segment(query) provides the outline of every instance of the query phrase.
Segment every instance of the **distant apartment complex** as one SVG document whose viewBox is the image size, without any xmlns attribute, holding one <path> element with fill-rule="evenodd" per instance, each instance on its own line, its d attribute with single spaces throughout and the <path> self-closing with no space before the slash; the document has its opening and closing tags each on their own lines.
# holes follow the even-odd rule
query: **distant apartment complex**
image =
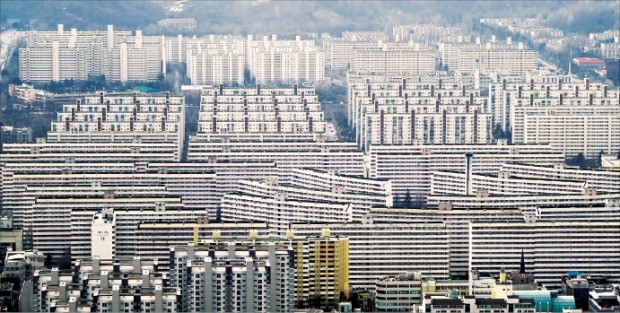
<svg viewBox="0 0 620 313">
<path fill-rule="evenodd" d="M 373 206 L 392 206 L 391 187 L 390 183 L 385 181 L 345 176 L 311 170 L 291 170 L 281 183 L 276 179 L 268 179 L 261 181 L 241 181 L 236 192 L 224 196 L 222 200 L 222 220 L 230 222 L 235 221 L 252 221 L 265 222 L 273 231 L 283 235 L 290 225 L 296 223 L 309 223 L 320 220 L 326 222 L 349 222 L 362 219 Z"/>
<path fill-rule="evenodd" d="M 191 29 L 196 28 L 196 20 L 193 18 L 171 18 L 167 19 L 163 19 L 159 21 L 158 20 L 158 25 L 162 27 L 173 28 L 186 28 Z"/>
<path fill-rule="evenodd" d="M 392 182 L 392 190 L 396 202 L 402 201 L 408 192 L 414 201 L 423 201 L 431 190 L 431 181 L 432 173 L 436 171 L 449 168 L 453 171 L 467 173 L 468 154 L 474 154 L 470 160 L 472 173 L 494 175 L 498 174 L 503 163 L 510 162 L 525 162 L 533 164 L 550 166 L 564 162 L 564 155 L 555 149 L 547 145 L 507 145 L 503 140 L 496 145 L 471 144 L 449 145 L 405 145 L 395 146 L 381 145 L 371 146 L 368 153 L 370 157 L 369 177 L 376 179 L 386 179 Z"/>
<path fill-rule="evenodd" d="M 520 75 L 524 75 L 528 72 L 537 69 L 538 63 L 538 51 L 525 47 L 523 43 L 519 43 L 513 44 L 512 40 L 509 36 L 505 44 L 496 42 L 492 42 L 482 43 L 481 39 L 477 38 L 475 43 L 460 42 L 454 43 L 447 42 L 439 44 L 439 52 L 441 56 L 442 65 L 446 67 L 451 71 L 464 72 L 472 72 L 479 70 L 484 72 L 493 71 L 505 74 Z"/>
<path fill-rule="evenodd" d="M 96 95 L 78 99 L 75 104 L 65 104 L 62 111 L 57 113 L 57 117 L 52 123 L 46 139 L 37 139 L 37 143 L 5 145 L 3 154 L 0 158 L 3 162 L 24 161 L 58 161 L 99 159 L 134 160 L 155 160 L 180 161 L 184 136 L 184 97 L 172 96 L 167 92 L 163 95 L 145 96 L 134 93 L 133 96 L 107 96 L 103 91 Z"/>
<path fill-rule="evenodd" d="M 508 115 L 512 132 L 512 143 L 534 144 L 539 143 L 547 143 L 560 150 L 568 156 L 572 156 L 582 153 L 587 157 L 596 157 L 602 151 L 607 154 L 617 154 L 620 150 L 620 142 L 616 139 L 620 137 L 620 94 L 618 90 L 609 90 L 608 86 L 601 84 L 593 84 L 586 78 L 584 82 L 565 84 L 561 82 L 554 84 L 521 84 L 508 89 L 517 90 L 511 92 L 498 89 L 499 93 L 510 93 L 510 102 L 505 112 L 510 111 Z"/>
<path fill-rule="evenodd" d="M 193 85 L 244 84 L 244 70 L 248 69 L 256 83 L 294 83 L 299 82 L 314 84 L 324 79 L 325 55 L 313 41 L 303 40 L 299 36 L 294 40 L 277 40 L 274 34 L 270 40 L 266 36 L 259 41 L 250 36 L 246 39 L 233 36 L 211 36 L 187 39 L 180 35 L 176 37 L 154 36 L 143 36 L 141 30 L 132 31 L 115 31 L 112 25 L 108 25 L 107 31 L 79 31 L 74 28 L 66 32 L 63 25 L 59 23 L 57 31 L 30 31 L 27 35 L 27 46 L 20 49 L 20 79 L 27 82 L 61 82 L 67 80 L 85 80 L 103 76 L 109 82 L 157 81 L 161 75 L 166 75 L 166 63 L 178 63 L 187 62 L 187 75 Z M 161 27 L 188 28 L 195 28 L 195 21 L 191 19 L 166 19 L 159 22 Z"/>
<path fill-rule="evenodd" d="M 383 43 L 379 42 L 375 47 L 360 47 L 352 49 L 351 53 L 350 70 L 354 72 L 363 73 L 379 73 L 387 75 L 420 76 L 428 76 L 435 73 L 435 60 L 434 53 L 430 50 L 412 42 L 402 45 L 395 43 Z"/>
<path fill-rule="evenodd" d="M 277 36 L 273 35 L 270 41 L 269 37 L 265 36 L 260 40 L 255 40 L 249 35 L 247 45 L 247 64 L 251 74 L 255 79 L 257 83 L 263 84 L 284 83 L 288 84 L 298 82 L 312 84 L 324 80 L 325 60 L 324 52 L 315 45 L 314 41 L 306 40 L 301 40 L 301 36 L 297 36 L 295 40 L 278 40 Z"/>
<path fill-rule="evenodd" d="M 105 76 L 106 80 L 123 82 L 134 81 L 156 81 L 162 72 L 161 38 L 157 36 L 143 36 L 141 30 L 137 30 L 134 35 L 128 31 L 114 31 L 113 26 L 109 25 L 107 31 L 78 31 L 74 28 L 67 32 L 61 23 L 56 31 L 32 31 L 27 34 L 27 46 L 20 49 L 20 77 L 23 81 L 42 82 L 73 80 L 85 80 L 100 76 Z"/>
<path fill-rule="evenodd" d="M 288 170 L 295 168 L 313 168 L 326 171 L 334 170 L 346 175 L 362 176 L 364 172 L 363 165 L 363 155 L 352 142 L 326 142 L 324 137 L 325 127 L 324 116 L 316 95 L 314 89 L 295 86 L 291 88 L 264 88 L 259 85 L 254 88 L 207 88 L 202 91 L 198 133 L 189 143 L 188 160 L 196 161 L 231 162 L 276 162 L 281 170 Z"/>
<path fill-rule="evenodd" d="M 245 46 L 245 41 L 239 37 L 229 36 L 217 36 L 211 35 L 202 39 L 192 39 L 180 43 L 187 51 L 187 76 L 190 80 L 192 85 L 208 85 L 215 86 L 219 84 L 234 85 L 244 85 L 244 71 L 246 63 Z"/>
<path fill-rule="evenodd" d="M 480 96 L 479 90 L 473 90 L 459 84 L 444 82 L 441 78 L 423 82 L 404 79 L 400 82 L 388 81 L 374 82 L 363 76 L 357 76 L 349 80 L 349 113 L 350 123 L 356 128 L 359 147 L 367 151 L 373 145 L 457 144 L 465 144 L 488 143 L 492 141 L 490 116 L 487 112 L 487 98 Z"/>
</svg>

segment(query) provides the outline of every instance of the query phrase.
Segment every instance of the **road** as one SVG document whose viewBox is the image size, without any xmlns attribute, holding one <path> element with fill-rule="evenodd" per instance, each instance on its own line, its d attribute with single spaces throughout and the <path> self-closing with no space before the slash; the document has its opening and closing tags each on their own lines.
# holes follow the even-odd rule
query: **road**
<svg viewBox="0 0 620 313">
<path fill-rule="evenodd" d="M 0 34 L 0 71 L 4 69 L 8 61 L 10 56 L 15 48 L 18 42 L 25 34 L 24 32 L 21 32 L 14 29 L 8 29 L 1 33 Z"/>
<path fill-rule="evenodd" d="M 553 71 L 558 71 L 559 69 L 556 65 L 543 59 L 544 58 L 539 57 L 538 59 L 538 63 L 541 64 L 547 68 Z"/>
</svg>

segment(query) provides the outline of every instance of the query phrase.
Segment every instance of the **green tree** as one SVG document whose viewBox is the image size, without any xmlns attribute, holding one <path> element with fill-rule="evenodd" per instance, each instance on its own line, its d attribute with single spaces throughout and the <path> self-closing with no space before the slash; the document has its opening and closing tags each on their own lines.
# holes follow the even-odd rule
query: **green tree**
<svg viewBox="0 0 620 313">
<path fill-rule="evenodd" d="M 502 128 L 500 124 L 496 124 L 494 129 L 493 132 L 493 138 L 497 140 L 498 139 L 504 139 L 506 138 L 506 134 Z"/>
<path fill-rule="evenodd" d="M 587 166 L 587 161 L 583 153 L 579 153 L 579 154 L 568 160 L 567 159 L 567 164 L 575 166 L 579 166 L 579 168 L 584 169 L 585 169 L 589 166 Z"/>
<path fill-rule="evenodd" d="M 406 208 L 411 208 L 412 206 L 412 200 L 411 195 L 409 190 L 407 190 L 405 196 L 404 195 L 403 206 Z"/>
</svg>

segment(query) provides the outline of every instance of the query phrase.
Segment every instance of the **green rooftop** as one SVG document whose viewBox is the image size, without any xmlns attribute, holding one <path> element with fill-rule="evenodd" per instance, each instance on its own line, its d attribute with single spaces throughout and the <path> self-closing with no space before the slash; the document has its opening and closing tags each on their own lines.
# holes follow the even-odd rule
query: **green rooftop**
<svg viewBox="0 0 620 313">
<path fill-rule="evenodd" d="M 137 86 L 133 88 L 133 90 L 138 92 L 145 93 L 155 93 L 160 91 L 158 90 L 150 87 L 144 86 Z"/>
</svg>

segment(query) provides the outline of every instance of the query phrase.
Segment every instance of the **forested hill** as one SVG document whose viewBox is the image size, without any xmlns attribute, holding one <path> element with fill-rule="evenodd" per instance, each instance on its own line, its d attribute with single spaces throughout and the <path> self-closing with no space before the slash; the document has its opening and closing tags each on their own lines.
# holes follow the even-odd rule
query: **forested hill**
<svg viewBox="0 0 620 313">
<path fill-rule="evenodd" d="M 336 35 L 345 30 L 360 30 L 391 31 L 391 26 L 414 23 L 431 23 L 439 25 L 454 25 L 468 28 L 478 19 L 484 17 L 509 17 L 513 16 L 537 18 L 549 26 L 584 34 L 620 27 L 620 7 L 617 0 L 605 1 L 391 1 L 201 1 L 101 1 L 97 0 L 61 1 L 1 0 L 0 5 L 0 22 L 5 22 L 9 19 L 34 19 L 39 21 L 32 26 L 41 29 L 54 29 L 58 23 L 66 24 L 65 28 L 92 29 L 105 29 L 106 24 L 113 24 L 119 29 L 143 29 L 147 35 L 163 31 L 157 27 L 157 20 L 168 17 L 194 17 L 199 25 L 193 32 L 199 34 L 211 33 L 220 34 L 291 34 L 328 32 Z M 181 7 L 182 11 L 169 9 L 173 7 Z"/>
</svg>

